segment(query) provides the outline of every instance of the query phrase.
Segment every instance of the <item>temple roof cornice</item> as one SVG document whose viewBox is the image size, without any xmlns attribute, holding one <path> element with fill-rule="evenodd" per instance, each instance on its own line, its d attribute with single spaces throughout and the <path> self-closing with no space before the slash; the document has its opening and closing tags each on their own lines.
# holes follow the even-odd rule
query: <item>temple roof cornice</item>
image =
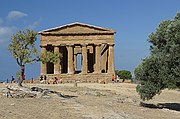
<svg viewBox="0 0 180 119">
<path fill-rule="evenodd" d="M 84 35 L 88 34 L 86 35 L 106 34 L 115 34 L 115 31 L 111 29 L 99 27 L 97 26 L 90 25 L 77 22 L 74 23 L 70 24 L 69 24 L 62 26 L 57 27 L 44 30 L 43 30 L 37 33 L 40 33 L 38 34 L 49 35 Z"/>
</svg>

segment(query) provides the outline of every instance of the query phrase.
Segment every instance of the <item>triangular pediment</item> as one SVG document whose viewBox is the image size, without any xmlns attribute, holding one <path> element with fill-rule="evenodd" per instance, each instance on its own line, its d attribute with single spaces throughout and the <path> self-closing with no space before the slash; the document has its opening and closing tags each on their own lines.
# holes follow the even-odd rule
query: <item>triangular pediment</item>
<svg viewBox="0 0 180 119">
<path fill-rule="evenodd" d="M 41 32 L 38 33 L 40 34 L 85 34 L 100 33 L 115 33 L 115 31 L 111 29 L 104 28 L 91 25 L 81 23 L 75 22 L 76 23 L 68 24 L 66 25 L 53 28 L 41 31 Z"/>
</svg>

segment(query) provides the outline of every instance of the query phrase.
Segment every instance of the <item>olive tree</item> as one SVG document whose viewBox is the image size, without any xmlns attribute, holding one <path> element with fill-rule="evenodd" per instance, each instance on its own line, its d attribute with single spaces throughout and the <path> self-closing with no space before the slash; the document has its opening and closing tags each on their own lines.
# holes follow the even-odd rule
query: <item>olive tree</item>
<svg viewBox="0 0 180 119">
<path fill-rule="evenodd" d="M 146 57 L 136 68 L 134 72 L 135 76 L 136 79 L 140 81 L 140 83 L 137 87 L 137 91 L 140 95 L 142 100 L 149 100 L 153 98 L 156 94 L 160 94 L 162 90 L 166 88 L 171 89 L 180 88 L 180 13 L 179 11 L 173 20 L 168 20 L 162 21 L 158 27 L 157 28 L 155 33 L 150 33 L 148 41 L 151 43 L 150 50 L 151 51 L 150 56 Z"/>
<path fill-rule="evenodd" d="M 18 82 L 19 82 L 19 86 L 22 86 L 22 83 L 25 78 L 24 71 L 25 73 L 25 65 L 31 63 L 35 63 L 33 62 L 37 61 L 37 54 L 38 56 L 37 49 L 35 47 L 35 42 L 37 38 L 37 33 L 29 29 L 26 30 L 17 32 L 16 34 L 11 37 L 11 39 L 8 49 L 11 53 L 13 57 L 13 59 L 14 57 L 21 70 L 21 77 Z"/>
<path fill-rule="evenodd" d="M 22 86 L 22 83 L 25 78 L 24 71 L 25 73 L 25 65 L 31 63 L 33 63 L 37 61 L 42 61 L 42 63 L 49 63 L 47 62 L 56 63 L 60 62 L 62 56 L 61 53 L 53 53 L 53 51 L 49 51 L 45 53 L 42 53 L 39 57 L 39 55 L 36 48 L 35 47 L 35 42 L 37 39 L 37 33 L 29 29 L 26 30 L 17 32 L 16 34 L 11 37 L 11 40 L 8 49 L 11 53 L 14 58 L 15 58 L 17 63 L 20 67 L 20 78 L 19 75 L 19 71 L 17 72 L 17 76 L 19 81 L 18 81 L 19 86 Z"/>
<path fill-rule="evenodd" d="M 42 53 L 40 56 L 40 62 L 41 60 L 43 64 L 45 63 L 49 63 L 48 62 L 56 64 L 60 62 L 62 57 L 62 54 L 58 52 L 53 53 L 52 51 L 47 51 L 46 53 Z"/>
</svg>

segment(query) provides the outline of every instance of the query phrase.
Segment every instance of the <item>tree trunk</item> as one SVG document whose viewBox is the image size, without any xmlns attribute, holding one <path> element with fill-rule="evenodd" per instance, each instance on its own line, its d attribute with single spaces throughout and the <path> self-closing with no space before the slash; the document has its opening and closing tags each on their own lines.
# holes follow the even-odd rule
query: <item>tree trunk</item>
<svg viewBox="0 0 180 119">
<path fill-rule="evenodd" d="M 25 66 L 23 64 L 21 67 L 21 77 L 18 82 L 18 85 L 22 87 L 23 80 L 25 80 L 25 77 L 24 72 Z"/>
</svg>

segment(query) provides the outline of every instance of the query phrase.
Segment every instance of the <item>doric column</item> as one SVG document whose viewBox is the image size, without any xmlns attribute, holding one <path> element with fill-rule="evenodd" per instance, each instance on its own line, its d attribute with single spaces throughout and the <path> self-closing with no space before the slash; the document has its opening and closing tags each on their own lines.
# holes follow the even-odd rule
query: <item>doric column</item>
<svg viewBox="0 0 180 119">
<path fill-rule="evenodd" d="M 59 62 L 55 64 L 54 65 L 54 74 L 60 74 L 60 62 Z M 54 53 L 59 53 L 59 46 L 55 45 L 54 48 Z"/>
<path fill-rule="evenodd" d="M 107 63 L 108 59 L 107 54 L 108 50 L 107 48 L 105 52 L 104 50 L 104 52 L 101 57 L 102 57 L 101 60 L 101 69 L 103 73 L 106 73 L 107 71 Z"/>
<path fill-rule="evenodd" d="M 74 54 L 74 69 L 76 72 L 77 68 L 77 54 Z"/>
<path fill-rule="evenodd" d="M 86 74 L 87 72 L 87 48 L 86 44 L 82 44 L 82 74 Z"/>
<path fill-rule="evenodd" d="M 114 74 L 114 44 L 108 44 L 109 46 L 109 51 L 108 55 L 109 53 L 108 58 L 108 73 L 110 73 Z"/>
<path fill-rule="evenodd" d="M 47 73 L 47 67 L 45 62 L 44 65 L 41 61 L 41 75 L 46 75 Z M 46 47 L 44 46 L 40 46 L 41 48 L 41 52 L 42 54 L 46 53 Z"/>
<path fill-rule="evenodd" d="M 100 60 L 101 62 L 100 55 L 100 44 L 95 44 L 95 73 L 101 73 Z"/>
<path fill-rule="evenodd" d="M 74 73 L 73 62 L 73 46 L 74 45 L 70 44 L 67 46 L 68 54 L 68 74 L 73 74 Z"/>
</svg>

